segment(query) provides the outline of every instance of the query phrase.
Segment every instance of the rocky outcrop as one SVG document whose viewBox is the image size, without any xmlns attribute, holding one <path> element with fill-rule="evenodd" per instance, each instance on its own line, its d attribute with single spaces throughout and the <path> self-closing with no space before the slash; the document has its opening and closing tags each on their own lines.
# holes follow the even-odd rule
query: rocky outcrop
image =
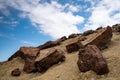
<svg viewBox="0 0 120 80">
<path fill-rule="evenodd" d="M 14 58 L 18 57 L 18 56 L 22 58 L 23 59 L 25 59 L 27 57 L 34 59 L 35 59 L 39 52 L 40 51 L 39 48 L 27 47 L 21 47 L 18 51 L 9 58 L 8 61 L 12 60 Z"/>
<path fill-rule="evenodd" d="M 49 41 L 44 44 L 37 47 L 40 49 L 40 50 L 50 48 L 61 44 L 60 43 L 59 41 Z"/>
<path fill-rule="evenodd" d="M 80 71 L 82 72 L 86 72 L 87 71 L 92 70 L 98 74 L 99 75 L 105 74 L 109 72 L 109 71 L 106 60 L 104 59 L 99 49 L 94 45 L 88 45 L 88 46 L 82 49 L 80 49 L 79 54 L 79 59 L 77 63 Z"/>
<path fill-rule="evenodd" d="M 103 28 L 104 27 L 99 27 L 95 30 L 99 30 Z"/>
<path fill-rule="evenodd" d="M 71 52 L 77 51 L 81 48 L 83 47 L 83 46 L 79 40 L 77 39 L 75 40 L 73 40 L 69 42 L 70 43 L 66 45 L 66 49 L 68 53 L 73 53 Z"/>
<path fill-rule="evenodd" d="M 94 30 L 88 30 L 84 32 L 83 35 L 84 36 L 90 35 L 91 34 L 95 32 Z"/>
<path fill-rule="evenodd" d="M 68 39 L 74 38 L 78 36 L 78 34 L 72 33 L 74 34 L 70 34 L 68 37 Z"/>
<path fill-rule="evenodd" d="M 114 32 L 119 32 L 120 34 L 120 24 L 116 24 L 112 26 Z"/>
<path fill-rule="evenodd" d="M 41 51 L 39 56 L 37 57 L 35 61 L 35 65 L 38 71 L 40 72 L 44 72 L 45 71 L 50 67 L 55 64 L 59 62 L 63 62 L 65 60 L 65 56 L 63 51 L 56 49 L 52 48 L 52 49 L 45 51 L 41 52 L 43 51 Z"/>
<path fill-rule="evenodd" d="M 100 49 L 107 45 L 107 43 L 111 41 L 112 35 L 112 31 L 111 27 L 107 26 L 109 27 L 98 30 L 94 36 L 95 37 L 93 37 L 88 41 L 87 42 L 86 44 L 85 42 L 85 46 L 89 45 L 87 44 L 95 45 Z"/>
<path fill-rule="evenodd" d="M 19 68 L 15 68 L 17 69 L 14 69 L 11 73 L 12 76 L 20 76 L 21 72 Z"/>
</svg>

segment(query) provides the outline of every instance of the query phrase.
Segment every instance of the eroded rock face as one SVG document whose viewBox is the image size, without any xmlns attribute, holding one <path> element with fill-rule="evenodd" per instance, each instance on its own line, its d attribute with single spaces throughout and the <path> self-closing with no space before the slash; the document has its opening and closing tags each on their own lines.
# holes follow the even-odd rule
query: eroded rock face
<svg viewBox="0 0 120 80">
<path fill-rule="evenodd" d="M 23 59 L 25 59 L 27 57 L 34 59 L 35 59 L 39 52 L 40 51 L 39 48 L 27 47 L 21 47 L 20 50 L 19 50 L 8 59 L 8 61 L 12 60 L 13 58 L 20 57 Z"/>
<path fill-rule="evenodd" d="M 79 40 L 71 40 L 73 41 L 69 42 L 70 43 L 66 45 L 66 49 L 68 53 L 73 53 L 71 52 L 77 51 L 81 48 L 83 47 L 83 46 Z"/>
<path fill-rule="evenodd" d="M 99 33 L 96 33 L 96 34 L 91 40 L 87 42 L 88 43 L 84 45 L 87 46 L 89 44 L 94 45 L 95 45 L 100 49 L 107 45 L 107 43 L 111 41 L 112 35 L 112 31 L 111 27 L 107 26 L 109 27 L 102 29 L 97 32 Z"/>
<path fill-rule="evenodd" d="M 100 48 L 98 48 L 94 45 L 87 45 L 89 46 L 84 47 L 86 48 L 80 49 L 79 54 L 79 58 L 77 64 L 79 68 L 79 69 L 81 72 L 85 72 L 91 70 L 92 70 L 98 74 L 99 75 L 105 74 L 109 72 L 109 71 L 106 60 L 104 59 L 99 49 Z"/>
<path fill-rule="evenodd" d="M 44 72 L 45 71 L 50 67 L 55 64 L 59 62 L 63 62 L 65 60 L 65 56 L 63 51 L 56 49 L 52 48 L 52 49 L 45 51 L 41 52 L 39 56 L 37 57 L 35 61 L 35 65 L 38 71 L 40 72 Z"/>
<path fill-rule="evenodd" d="M 84 36 L 90 35 L 91 34 L 95 32 L 94 30 L 88 30 L 84 32 L 83 35 Z"/>
<path fill-rule="evenodd" d="M 69 39 L 74 38 L 78 36 L 77 34 L 73 33 L 74 34 L 70 34 L 68 37 Z"/>
<path fill-rule="evenodd" d="M 40 50 L 50 48 L 55 46 L 60 45 L 60 42 L 56 41 L 49 41 L 44 44 L 37 47 L 40 49 Z"/>
<path fill-rule="evenodd" d="M 13 76 L 20 76 L 21 72 L 19 69 L 20 68 L 17 68 L 15 69 L 11 72 L 12 77 Z"/>
</svg>

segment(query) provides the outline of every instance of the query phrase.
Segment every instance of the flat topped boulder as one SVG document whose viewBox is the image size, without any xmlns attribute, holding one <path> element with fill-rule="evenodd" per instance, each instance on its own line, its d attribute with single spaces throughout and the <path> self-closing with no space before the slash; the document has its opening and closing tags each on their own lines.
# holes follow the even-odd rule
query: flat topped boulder
<svg viewBox="0 0 120 80">
<path fill-rule="evenodd" d="M 12 60 L 13 58 L 20 57 L 23 59 L 25 59 L 27 57 L 35 58 L 38 54 L 40 50 L 39 48 L 29 47 L 21 47 L 18 51 L 9 58 L 8 61 Z"/>
<path fill-rule="evenodd" d="M 87 45 L 89 46 L 84 47 L 86 48 L 80 49 L 79 54 L 79 58 L 77 63 L 80 71 L 82 72 L 86 72 L 90 70 L 92 70 L 98 74 L 99 75 L 105 74 L 109 72 L 109 71 L 106 60 L 104 59 L 102 55 L 100 49 L 99 51 L 99 47 L 98 49 L 95 45 Z"/>
<path fill-rule="evenodd" d="M 73 53 L 71 52 L 77 51 L 81 48 L 83 47 L 83 46 L 79 40 L 80 39 L 74 39 L 70 41 L 69 42 L 66 46 L 66 49 L 68 53 Z"/>
<path fill-rule="evenodd" d="M 107 28 L 103 28 L 98 30 L 97 32 L 92 34 L 88 36 L 88 38 L 84 41 L 81 43 L 85 46 L 89 45 L 87 44 L 95 45 L 100 49 L 105 46 L 106 46 L 109 41 L 111 40 L 112 36 L 112 31 L 111 27 L 108 26 Z"/>
<path fill-rule="evenodd" d="M 58 49 L 52 48 L 53 49 L 49 49 L 41 51 L 40 50 L 40 55 L 36 58 L 35 63 L 35 65 L 38 71 L 40 72 L 44 72 L 45 71 L 50 67 L 55 64 L 59 62 L 63 62 L 65 59 L 65 57 L 64 52 Z"/>
</svg>

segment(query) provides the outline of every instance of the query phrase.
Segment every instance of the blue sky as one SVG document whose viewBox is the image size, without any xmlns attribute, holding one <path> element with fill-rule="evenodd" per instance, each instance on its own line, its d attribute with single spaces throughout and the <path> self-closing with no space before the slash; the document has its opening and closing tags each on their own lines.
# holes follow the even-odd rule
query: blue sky
<svg viewBox="0 0 120 80">
<path fill-rule="evenodd" d="M 0 61 L 4 61 L 6 60 L 13 54 L 22 46 L 33 46 L 35 47 L 40 45 L 44 43 L 49 40 L 54 40 L 62 36 L 67 36 L 72 33 L 80 33 L 86 30 L 91 29 L 95 29 L 100 26 L 104 26 L 111 25 L 118 23 L 120 23 L 120 4 L 119 6 L 120 0 L 0 0 Z"/>
</svg>

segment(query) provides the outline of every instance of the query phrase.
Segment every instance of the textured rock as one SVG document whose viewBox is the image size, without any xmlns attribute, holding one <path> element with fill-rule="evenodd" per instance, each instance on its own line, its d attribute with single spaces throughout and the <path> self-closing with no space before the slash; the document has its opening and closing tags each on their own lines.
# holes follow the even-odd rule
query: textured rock
<svg viewBox="0 0 120 80">
<path fill-rule="evenodd" d="M 87 39 L 85 36 L 81 36 L 77 39 L 80 41 L 83 41 Z"/>
<path fill-rule="evenodd" d="M 83 35 L 86 36 L 91 34 L 95 32 L 94 30 L 88 30 L 84 32 Z"/>
<path fill-rule="evenodd" d="M 66 49 L 68 53 L 75 52 L 73 51 L 78 51 L 79 49 L 83 47 L 83 46 L 80 41 L 76 39 L 77 40 L 71 40 L 73 41 L 69 42 L 70 43 L 66 45 Z"/>
<path fill-rule="evenodd" d="M 23 71 L 25 71 L 27 73 L 37 72 L 37 70 L 34 63 L 36 62 L 32 59 L 28 58 L 26 58 L 25 61 L 24 68 L 23 66 Z"/>
<path fill-rule="evenodd" d="M 41 51 L 39 56 L 37 57 L 35 61 L 35 65 L 36 67 L 39 72 L 44 72 L 45 71 L 50 67 L 55 64 L 59 62 L 61 62 L 65 60 L 64 52 L 60 50 L 52 48 L 52 49 L 45 51 L 41 52 L 43 51 Z"/>
<path fill-rule="evenodd" d="M 68 36 L 69 40 L 70 38 L 74 38 L 78 36 L 79 35 L 74 33 L 72 34 L 71 34 Z"/>
<path fill-rule="evenodd" d="M 40 49 L 40 50 L 50 48 L 55 46 L 60 45 L 60 42 L 54 41 L 49 41 L 44 44 L 37 47 Z"/>
<path fill-rule="evenodd" d="M 98 48 L 94 45 L 88 45 L 88 46 L 82 49 L 80 49 L 79 54 L 79 59 L 77 63 L 80 71 L 82 72 L 86 72 L 87 71 L 92 70 L 98 74 L 99 75 L 105 74 L 109 72 L 109 71 L 106 60 L 104 59 L 99 49 L 100 48 Z"/>
<path fill-rule="evenodd" d="M 116 24 L 112 26 L 114 32 L 119 32 L 120 34 L 120 24 Z"/>
<path fill-rule="evenodd" d="M 20 68 L 17 68 L 15 69 L 11 72 L 12 77 L 13 76 L 20 76 L 21 72 L 19 69 Z"/>
<path fill-rule="evenodd" d="M 14 58 L 18 57 L 18 56 L 22 58 L 23 59 L 27 58 L 25 57 L 30 57 L 34 59 L 38 54 L 39 52 L 39 48 L 27 47 L 21 47 L 20 50 L 19 50 L 8 59 L 8 61 L 12 60 Z"/>
<path fill-rule="evenodd" d="M 93 38 L 88 41 L 87 42 L 85 45 L 86 47 L 88 44 L 95 45 L 100 49 L 105 46 L 107 45 L 107 43 L 111 41 L 112 35 L 112 31 L 111 27 L 108 26 L 107 28 L 103 28 L 103 29 L 97 31 L 99 32 L 95 33 L 97 34 L 93 36 L 95 37 L 91 37 Z"/>
<path fill-rule="evenodd" d="M 103 28 L 102 27 L 99 27 L 95 30 L 99 30 Z"/>
</svg>

